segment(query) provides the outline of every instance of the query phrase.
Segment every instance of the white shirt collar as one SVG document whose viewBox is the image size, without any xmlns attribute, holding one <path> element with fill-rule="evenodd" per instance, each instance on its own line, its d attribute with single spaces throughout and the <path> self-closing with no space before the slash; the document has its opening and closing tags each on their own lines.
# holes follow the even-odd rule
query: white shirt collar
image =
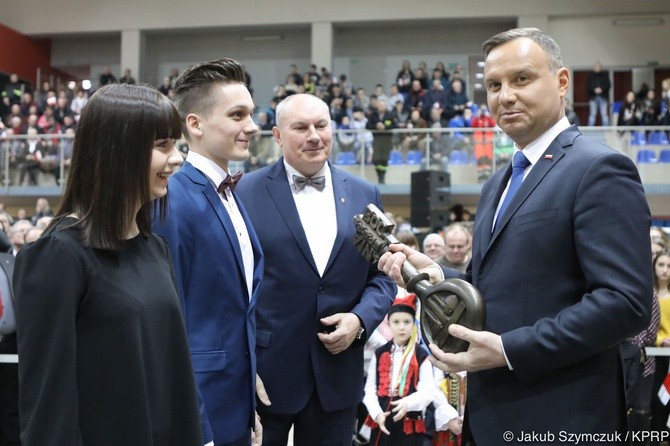
<svg viewBox="0 0 670 446">
<path fill-rule="evenodd" d="M 207 176 L 213 184 L 216 189 L 222 181 L 230 174 L 224 170 L 212 160 L 200 154 L 193 151 L 189 151 L 187 156 L 186 161 L 193 165 L 197 169 Z"/>
<path fill-rule="evenodd" d="M 556 137 L 571 125 L 565 116 L 536 139 L 526 146 L 523 150 L 523 152 L 526 157 L 531 163 L 531 165 L 535 165 L 536 163 L 544 153 Z M 515 147 L 514 154 L 520 150 L 515 142 Z"/>
</svg>

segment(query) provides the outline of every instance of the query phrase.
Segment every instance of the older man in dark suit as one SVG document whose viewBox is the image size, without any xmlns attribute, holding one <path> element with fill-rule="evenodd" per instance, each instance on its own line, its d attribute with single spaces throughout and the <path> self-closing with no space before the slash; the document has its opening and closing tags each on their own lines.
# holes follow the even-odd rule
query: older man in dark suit
<svg viewBox="0 0 670 446">
<path fill-rule="evenodd" d="M 289 429 L 293 426 L 295 446 L 351 445 L 356 408 L 363 395 L 363 346 L 367 337 L 383 319 L 396 293 L 395 285 L 360 255 L 353 244 L 354 228 L 352 217 L 364 211 L 367 204 L 372 202 L 380 206 L 380 193 L 376 187 L 357 177 L 333 167 L 327 162 L 332 149 L 332 127 L 327 105 L 318 98 L 303 93 L 285 98 L 277 107 L 277 125 L 272 130 L 284 156 L 275 163 L 245 176 L 238 190 L 259 237 L 266 259 L 264 283 L 257 305 L 257 349 L 258 373 L 264 382 L 272 405 L 258 407 L 264 429 L 264 446 L 286 446 Z"/>
<path fill-rule="evenodd" d="M 563 102 L 570 83 L 569 72 L 562 64 L 559 47 L 551 37 L 534 28 L 514 29 L 494 36 L 484 44 L 485 78 L 489 106 L 500 128 L 515 141 L 514 163 L 498 171 L 483 187 L 474 230 L 472 259 L 464 277 L 481 290 L 487 307 L 486 331 L 477 332 L 454 324 L 449 333 L 471 343 L 467 353 L 444 353 L 433 345 L 434 363 L 446 371 L 469 370 L 466 422 L 469 427 L 471 444 L 563 444 L 571 442 L 621 444 L 625 433 L 625 404 L 619 344 L 649 325 L 652 294 L 649 236 L 650 214 L 636 167 L 629 158 L 587 137 L 566 121 Z M 442 278 L 442 271 L 420 254 L 395 244 L 380 260 L 379 267 L 398 280 L 400 266 L 407 257 L 417 268 L 429 268 L 434 281 Z M 450 269 L 446 275 L 456 276 Z"/>
</svg>

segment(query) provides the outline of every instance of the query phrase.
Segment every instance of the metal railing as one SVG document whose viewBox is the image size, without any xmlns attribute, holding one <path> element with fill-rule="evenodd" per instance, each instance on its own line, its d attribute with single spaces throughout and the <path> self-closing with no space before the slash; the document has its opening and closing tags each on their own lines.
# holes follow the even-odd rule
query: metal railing
<svg viewBox="0 0 670 446">
<path fill-rule="evenodd" d="M 413 129 L 397 129 L 386 132 L 361 129 L 334 130 L 331 160 L 335 165 L 375 182 L 379 181 L 375 165 L 387 164 L 385 184 L 409 186 L 411 172 L 419 170 L 438 170 L 450 172 L 452 186 L 481 185 L 494 172 L 510 160 L 514 148 L 513 141 L 497 128 L 417 128 Z M 0 134 L 0 173 L 4 194 L 21 195 L 47 194 L 58 195 L 63 192 L 71 155 L 73 139 L 72 135 L 51 134 L 34 136 Z M 670 126 L 660 127 L 579 127 L 583 133 L 621 152 L 636 162 L 645 184 L 670 184 Z M 268 130 L 255 135 L 250 146 L 250 158 L 243 162 L 232 163 L 231 169 L 251 171 L 276 161 L 281 155 L 281 150 Z M 41 151 L 39 156 L 31 156 L 31 145 Z M 183 140 L 177 143 L 184 153 L 188 150 Z"/>
</svg>

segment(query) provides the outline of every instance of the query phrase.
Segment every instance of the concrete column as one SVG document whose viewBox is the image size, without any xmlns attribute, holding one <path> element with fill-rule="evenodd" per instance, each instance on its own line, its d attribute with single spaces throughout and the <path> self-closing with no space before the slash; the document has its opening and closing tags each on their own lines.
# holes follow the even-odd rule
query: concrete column
<svg viewBox="0 0 670 446">
<path fill-rule="evenodd" d="M 143 69 L 142 62 L 145 51 L 146 43 L 146 39 L 142 31 L 138 29 L 123 30 L 121 34 L 121 53 L 120 76 L 122 76 L 126 68 L 130 69 L 134 78 L 139 83 L 147 82 L 143 77 Z"/>
<path fill-rule="evenodd" d="M 548 16 L 544 15 L 528 15 L 524 16 L 518 16 L 518 27 L 522 28 L 529 27 L 533 27 L 537 28 L 546 33 L 550 34 L 549 25 L 549 21 Z"/>
<path fill-rule="evenodd" d="M 333 27 L 332 22 L 313 22 L 311 25 L 311 63 L 316 64 L 319 69 L 323 66 L 327 67 L 332 73 L 333 67 Z"/>
</svg>

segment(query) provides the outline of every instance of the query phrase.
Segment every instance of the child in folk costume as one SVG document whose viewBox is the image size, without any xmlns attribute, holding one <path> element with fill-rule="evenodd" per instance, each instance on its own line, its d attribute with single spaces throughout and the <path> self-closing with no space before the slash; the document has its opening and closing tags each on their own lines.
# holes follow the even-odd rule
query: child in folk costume
<svg viewBox="0 0 670 446">
<path fill-rule="evenodd" d="M 464 372 L 445 374 L 442 370 L 435 368 L 436 372 L 434 376 L 436 385 L 433 403 L 435 407 L 435 421 L 436 431 L 433 438 L 432 446 L 462 446 L 462 441 L 461 435 L 463 424 L 463 416 L 465 403 L 466 389 L 466 373 Z"/>
<path fill-rule="evenodd" d="M 392 340 L 376 350 L 368 369 L 363 402 L 369 414 L 366 424 L 373 428 L 369 445 L 380 446 L 422 446 L 423 434 L 426 430 L 422 412 L 433 399 L 435 387 L 432 364 L 427 360 L 428 354 L 417 342 L 418 333 L 415 321 L 416 295 L 408 294 L 395 300 L 388 314 L 388 320 L 393 336 Z"/>
</svg>

